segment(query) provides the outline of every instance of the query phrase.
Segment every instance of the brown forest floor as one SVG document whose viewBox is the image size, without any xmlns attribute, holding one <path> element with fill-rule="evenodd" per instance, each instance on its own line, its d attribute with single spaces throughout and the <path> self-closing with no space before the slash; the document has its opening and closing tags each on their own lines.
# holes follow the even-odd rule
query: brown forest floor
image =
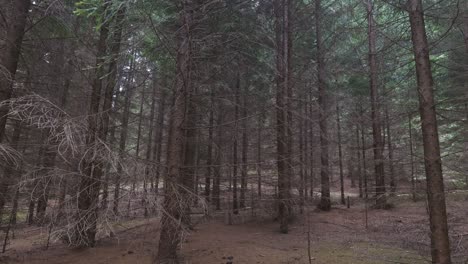
<svg viewBox="0 0 468 264">
<path fill-rule="evenodd" d="M 336 205 L 331 212 L 318 212 L 311 206 L 306 214 L 299 215 L 291 226 L 290 233 L 286 235 L 278 233 L 278 224 L 271 220 L 255 220 L 248 223 L 236 225 L 226 225 L 223 220 L 224 215 L 215 215 L 201 223 L 187 237 L 181 251 L 187 263 L 213 264 L 226 263 L 228 257 L 232 256 L 235 263 L 308 263 L 307 219 L 309 219 L 312 263 L 416 263 L 429 263 L 429 243 L 427 219 L 424 201 L 414 203 L 404 198 L 394 198 L 395 208 L 390 210 L 370 210 L 368 214 L 368 229 L 365 228 L 365 212 L 363 204 L 354 204 L 351 209 Z M 26 228 L 18 230 L 6 254 L 0 255 L 0 263 L 57 264 L 61 263 L 78 264 L 128 264 L 133 263 L 142 264 L 151 263 L 151 253 L 157 248 L 158 232 L 158 218 L 128 221 L 115 229 L 120 230 L 114 238 L 102 238 L 97 247 L 89 249 L 71 249 L 59 242 L 53 243 L 48 250 L 44 250 L 46 231 L 38 228 Z M 449 219 L 451 227 L 452 241 L 455 263 L 465 263 L 468 259 L 468 201 L 466 194 L 455 194 L 449 200 Z"/>
</svg>

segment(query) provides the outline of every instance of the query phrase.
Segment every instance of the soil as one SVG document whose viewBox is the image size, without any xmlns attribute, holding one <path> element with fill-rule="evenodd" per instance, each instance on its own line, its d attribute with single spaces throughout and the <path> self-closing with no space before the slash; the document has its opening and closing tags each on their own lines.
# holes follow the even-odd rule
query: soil
<svg viewBox="0 0 468 264">
<path fill-rule="evenodd" d="M 331 212 L 318 212 L 313 205 L 306 206 L 303 214 L 298 213 L 291 225 L 289 234 L 279 234 L 278 223 L 267 217 L 252 216 L 256 211 L 245 210 L 243 221 L 234 225 L 226 225 L 224 213 L 215 213 L 209 218 L 205 218 L 186 238 L 180 251 L 185 263 L 215 264 L 228 263 L 230 258 L 235 263 L 347 263 L 406 263 L 411 264 L 430 263 L 428 225 L 425 202 L 421 201 L 414 203 L 405 196 L 390 199 L 396 208 L 388 210 L 368 210 L 366 227 L 366 207 L 364 203 L 356 202 L 348 209 L 342 205 L 334 205 Z M 129 220 L 115 227 L 115 237 L 101 237 L 96 247 L 87 249 L 71 249 L 59 241 L 52 241 L 46 251 L 47 233 L 45 229 L 27 227 L 15 231 L 15 237 L 10 244 L 6 253 L 0 256 L 0 263 L 57 264 L 126 264 L 135 263 L 142 264 L 151 263 L 151 257 L 157 246 L 159 226 L 159 218 L 137 219 Z M 449 211 L 454 263 L 465 263 L 468 259 L 468 217 L 466 194 L 453 194 L 450 198 Z"/>
</svg>

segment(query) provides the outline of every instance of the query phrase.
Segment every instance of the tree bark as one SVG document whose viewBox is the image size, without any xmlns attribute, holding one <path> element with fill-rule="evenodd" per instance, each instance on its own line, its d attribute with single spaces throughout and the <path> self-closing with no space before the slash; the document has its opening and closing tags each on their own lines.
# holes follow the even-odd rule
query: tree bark
<svg viewBox="0 0 468 264">
<path fill-rule="evenodd" d="M 238 132 L 239 106 L 240 78 L 240 74 L 238 73 L 236 78 L 235 95 L 234 124 L 234 134 L 232 154 L 233 156 L 233 161 L 232 190 L 232 209 L 234 214 L 238 214 L 238 205 L 239 207 L 238 198 L 238 172 L 237 174 L 238 168 Z"/>
<path fill-rule="evenodd" d="M 257 193 L 258 199 L 261 199 L 262 195 L 262 163 L 261 165 L 262 159 L 262 136 L 263 118 L 262 114 L 258 114 L 257 129 L 257 162 L 256 166 L 257 174 Z"/>
<path fill-rule="evenodd" d="M 394 161 L 393 157 L 394 153 L 393 147 L 393 143 L 391 135 L 391 123 L 389 115 L 388 106 L 385 109 L 386 125 L 387 135 L 387 139 L 388 153 L 390 177 L 390 190 L 393 195 L 396 193 L 396 188 L 397 188 L 395 176 Z"/>
<path fill-rule="evenodd" d="M 278 182 L 278 216 L 280 224 L 280 233 L 288 233 L 289 229 L 289 220 L 291 211 L 290 202 L 290 180 L 291 176 L 290 172 L 291 162 L 288 145 L 289 141 L 288 122 L 288 99 L 287 99 L 289 83 L 288 82 L 288 69 L 290 68 L 289 43 L 290 34 L 288 21 L 290 0 L 276 0 L 274 4 L 276 35 L 276 79 L 277 91 L 276 95 L 277 141 L 277 160 Z"/>
<path fill-rule="evenodd" d="M 321 198 L 319 208 L 324 211 L 328 211 L 331 209 L 330 188 L 329 163 L 329 152 L 328 148 L 329 146 L 328 123 L 328 110 L 329 106 L 326 81 L 325 60 L 325 51 L 323 47 L 322 24 L 322 16 L 323 12 L 322 7 L 321 0 L 316 0 L 315 3 L 316 17 L 315 15 L 317 46 L 317 72 L 319 96 L 319 118 L 320 134 L 321 156 Z"/>
<path fill-rule="evenodd" d="M 422 128 L 427 189 L 427 194 L 431 235 L 431 248 L 432 262 L 440 264 L 451 264 L 450 243 L 448 233 L 447 217 L 445 199 L 444 187 L 438 130 L 434 97 L 433 93 L 434 85 L 431 69 L 431 64 L 429 56 L 429 47 L 425 27 L 423 7 L 421 0 L 408 0 L 408 9 L 411 27 L 414 56 L 415 57 L 419 100 L 419 108 L 422 124 Z"/>
<path fill-rule="evenodd" d="M 99 116 L 101 94 L 103 83 L 103 79 L 105 75 L 104 66 L 107 54 L 107 39 L 109 35 L 109 25 L 110 21 L 109 12 L 111 2 L 106 2 L 103 6 L 103 23 L 100 28 L 99 39 L 97 46 L 96 67 L 93 83 L 88 114 L 88 132 L 86 136 L 86 145 L 88 152 L 82 163 L 83 176 L 80 183 L 78 191 L 78 209 L 76 217 L 77 220 L 72 243 L 78 246 L 94 246 L 97 229 L 98 213 L 98 201 L 100 186 L 100 181 L 102 174 L 102 162 L 97 160 L 99 155 L 97 154 L 96 143 L 100 141 L 105 143 L 106 139 L 107 128 L 103 121 Z M 107 97 L 109 93 L 106 93 L 104 100 L 113 100 Z"/>
<path fill-rule="evenodd" d="M 8 100 L 12 97 L 13 89 L 13 85 L 18 65 L 21 47 L 26 24 L 26 20 L 31 3 L 31 0 L 17 0 L 13 1 L 7 0 L 0 0 L 0 12 L 4 21 L 0 24 L 0 82 L 0 102 Z M 1 212 L 6 201 L 5 199 L 9 185 L 9 176 L 7 171 L 0 171 L 0 212 Z M 7 117 L 9 109 L 6 107 L 0 107 L 0 144 L 4 140 L 7 121 Z"/>
<path fill-rule="evenodd" d="M 380 113 L 380 102 L 378 94 L 378 76 L 377 61 L 376 38 L 376 29 L 374 17 L 374 6 L 372 0 L 367 0 L 368 24 L 369 52 L 370 82 L 371 104 L 371 110 L 373 134 L 373 141 L 374 163 L 375 174 L 376 206 L 377 209 L 382 209 L 386 208 L 385 180 L 384 175 L 383 150 L 383 141 L 381 128 L 382 128 Z"/>
<path fill-rule="evenodd" d="M 359 193 L 359 197 L 362 198 L 363 198 L 363 171 L 361 165 L 361 150 L 360 137 L 360 133 L 359 124 L 356 124 L 356 146 L 357 166 L 358 179 Z"/>
<path fill-rule="evenodd" d="M 247 121 L 247 100 L 248 96 L 247 94 L 248 90 L 247 89 L 247 85 L 244 85 L 242 103 L 242 109 L 241 113 L 242 123 L 242 149 L 241 156 L 242 163 L 241 172 L 241 184 L 240 203 L 240 207 L 243 208 L 245 207 L 246 199 L 247 185 L 248 163 L 247 165 L 248 157 L 248 145 L 247 128 L 248 130 Z"/>
<path fill-rule="evenodd" d="M 343 160 L 342 145 L 341 132 L 340 115 L 340 111 L 339 102 L 336 102 L 336 120 L 337 124 L 338 144 L 339 164 L 340 182 L 340 186 L 341 202 L 344 206 L 345 203 L 344 186 Z"/>
<path fill-rule="evenodd" d="M 17 0 L 13 1 L 9 0 L 0 0 L 0 12 L 2 15 L 2 19 L 6 20 L 1 24 L 0 37 L 0 62 L 2 70 L 0 76 L 0 103 L 11 98 L 13 90 L 13 84 L 18 64 L 20 52 L 26 24 L 26 21 L 31 3 L 31 0 Z M 6 125 L 8 109 L 3 106 L 0 110 L 0 142 L 2 142 L 4 137 Z"/>
<path fill-rule="evenodd" d="M 181 0 L 182 7 L 179 13 L 179 18 L 181 27 L 177 34 L 178 48 L 176 63 L 176 78 L 174 88 L 174 101 L 171 113 L 169 128 L 169 138 L 167 152 L 167 174 L 165 174 L 164 189 L 164 198 L 163 207 L 165 212 L 162 216 L 161 223 L 161 232 L 159 242 L 159 248 L 152 261 L 154 263 L 163 264 L 178 263 L 177 251 L 182 237 L 183 230 L 181 224 L 185 211 L 184 204 L 188 203 L 186 193 L 182 191 L 182 185 L 184 181 L 183 177 L 191 177 L 191 175 L 184 175 L 182 168 L 184 164 L 184 148 L 187 140 L 185 128 L 189 101 L 192 90 L 192 34 L 194 3 L 190 0 Z"/>
<path fill-rule="evenodd" d="M 210 200 L 211 182 L 213 167 L 213 135 L 214 127 L 213 129 L 214 121 L 214 90 L 212 87 L 210 95 L 210 104 L 209 121 L 208 136 L 208 140 L 207 145 L 208 143 L 207 156 L 207 174 L 205 178 L 205 192 L 204 190 L 205 199 L 206 199 L 208 203 Z"/>
</svg>

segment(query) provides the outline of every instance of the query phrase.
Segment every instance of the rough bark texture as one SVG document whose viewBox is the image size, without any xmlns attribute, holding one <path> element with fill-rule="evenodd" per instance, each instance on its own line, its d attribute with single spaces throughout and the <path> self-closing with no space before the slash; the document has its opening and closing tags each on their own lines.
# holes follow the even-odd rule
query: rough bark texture
<svg viewBox="0 0 468 264">
<path fill-rule="evenodd" d="M 390 190 L 392 194 L 395 194 L 396 190 L 396 181 L 395 177 L 394 160 L 393 155 L 394 157 L 394 151 L 392 138 L 391 133 L 391 123 L 389 115 L 388 106 L 387 106 L 385 110 L 386 124 L 387 136 L 388 156 L 389 165 L 390 181 Z"/>
<path fill-rule="evenodd" d="M 344 186 L 343 160 L 342 145 L 341 131 L 340 116 L 340 109 L 338 101 L 336 104 L 336 120 L 337 124 L 338 144 L 339 164 L 340 182 L 340 186 L 341 202 L 344 206 L 345 203 Z"/>
<path fill-rule="evenodd" d="M 322 7 L 321 0 L 316 0 L 315 3 L 316 17 L 315 15 L 317 46 L 317 71 L 319 98 L 319 115 L 320 137 L 321 161 L 321 200 L 319 206 L 320 210 L 327 211 L 331 210 L 330 187 L 329 162 L 329 150 L 328 119 L 327 121 L 329 105 L 327 92 L 325 64 L 325 51 L 323 47 L 322 24 L 322 16 L 323 12 Z"/>
<path fill-rule="evenodd" d="M 433 91 L 434 87 L 429 56 L 429 47 L 425 27 L 423 8 L 421 0 L 409 0 L 408 4 L 411 27 L 414 56 L 415 56 L 419 101 L 419 108 L 422 124 L 422 128 L 427 189 L 431 236 L 431 246 L 432 262 L 439 264 L 451 264 L 450 245 L 448 232 L 446 208 L 440 149 L 436 112 Z"/>
<path fill-rule="evenodd" d="M 359 197 L 362 198 L 363 196 L 363 179 L 361 163 L 361 154 L 360 133 L 359 124 L 356 124 L 356 146 L 357 166 L 358 181 L 359 193 Z"/>
<path fill-rule="evenodd" d="M 26 24 L 26 20 L 31 2 L 28 0 L 17 0 L 13 1 L 7 0 L 0 0 L 0 12 L 2 15 L 2 23 L 0 23 L 0 103 L 11 98 L 13 90 L 13 84 L 18 64 L 20 52 Z M 2 210 L 5 203 L 9 182 L 9 177 L 8 172 L 0 168 L 0 211 Z M 3 142 L 7 120 L 8 108 L 4 107 L 0 107 L 0 143 Z"/>
<path fill-rule="evenodd" d="M 212 88 L 210 95 L 210 104 L 209 121 L 208 136 L 208 140 L 207 145 L 208 143 L 207 156 L 207 173 L 205 179 L 205 189 L 204 194 L 207 201 L 209 202 L 210 198 L 211 185 L 212 179 L 211 181 L 213 169 L 213 134 L 214 128 L 213 130 L 214 120 L 214 89 Z"/>
<path fill-rule="evenodd" d="M 240 77 L 238 73 L 237 77 L 235 89 L 235 100 L 234 119 L 235 117 L 234 124 L 234 134 L 232 154 L 233 156 L 233 164 L 232 187 L 232 209 L 234 214 L 238 214 L 238 205 L 239 207 L 238 198 L 238 172 L 237 174 L 238 168 L 238 140 L 237 138 L 238 134 L 239 104 Z"/>
<path fill-rule="evenodd" d="M 247 162 L 248 158 L 248 151 L 247 122 L 247 85 L 244 85 L 243 94 L 241 117 L 242 117 L 242 147 L 241 158 L 242 162 L 241 171 L 241 184 L 240 203 L 240 207 L 244 209 L 246 201 L 247 183 L 248 166 Z"/>
<path fill-rule="evenodd" d="M 289 0 L 276 0 L 274 4 L 275 12 L 276 42 L 276 85 L 277 91 L 276 95 L 277 141 L 277 161 L 278 183 L 278 216 L 280 224 L 280 233 L 288 233 L 289 229 L 290 205 L 290 166 L 291 162 L 288 149 L 288 117 L 287 104 L 288 84 L 289 54 L 289 40 L 290 36 L 288 28 L 289 4 Z"/>
<path fill-rule="evenodd" d="M 374 8 L 372 0 L 367 0 L 368 24 L 369 56 L 370 78 L 371 108 L 373 135 L 374 168 L 375 174 L 376 208 L 381 209 L 386 207 L 385 185 L 383 155 L 383 149 L 384 145 L 382 135 L 382 127 L 380 113 L 380 104 L 378 96 L 378 76 L 377 61 L 376 38 L 376 27 L 374 17 Z"/>
<path fill-rule="evenodd" d="M 26 24 L 26 20 L 31 2 L 28 0 L 17 0 L 13 1 L 9 0 L 0 0 L 0 12 L 2 15 L 2 23 L 0 23 L 0 64 L 1 68 L 0 81 L 0 102 L 10 99 L 12 95 L 13 84 L 18 64 L 20 52 Z M 0 143 L 3 140 L 5 131 L 8 109 L 2 107 L 0 110 Z"/>
<path fill-rule="evenodd" d="M 153 263 L 167 264 L 178 263 L 177 251 L 181 240 L 183 229 L 181 222 L 184 216 L 187 200 L 186 193 L 182 191 L 182 186 L 184 174 L 182 168 L 184 160 L 184 149 L 186 142 L 186 131 L 184 128 L 186 121 L 189 105 L 189 99 L 192 91 L 191 64 L 192 59 L 191 48 L 192 43 L 191 34 L 194 5 L 191 0 L 182 0 L 182 8 L 179 13 L 179 17 L 181 28 L 178 33 L 177 38 L 178 44 L 176 64 L 176 82 L 174 88 L 174 101 L 170 115 L 169 133 L 169 137 L 167 153 L 167 173 L 164 180 L 164 200 L 163 204 L 164 210 L 161 221 L 161 229 L 158 252 L 153 259 Z"/>
<path fill-rule="evenodd" d="M 82 170 L 84 175 L 80 181 L 78 199 L 78 209 L 76 217 L 77 221 L 75 227 L 75 232 L 72 243 L 78 246 L 95 246 L 95 240 L 98 216 L 98 201 L 102 171 L 102 162 L 98 160 L 99 156 L 97 146 L 98 141 L 106 142 L 105 141 L 107 127 L 103 126 L 102 120 L 99 116 L 101 94 L 103 83 L 102 79 L 105 75 L 104 69 L 105 59 L 107 55 L 107 39 L 109 35 L 109 28 L 108 7 L 111 3 L 107 1 L 104 7 L 104 22 L 100 29 L 99 40 L 97 46 L 96 69 L 92 89 L 88 114 L 88 132 L 86 136 L 86 146 L 89 151 L 82 164 Z"/>
</svg>

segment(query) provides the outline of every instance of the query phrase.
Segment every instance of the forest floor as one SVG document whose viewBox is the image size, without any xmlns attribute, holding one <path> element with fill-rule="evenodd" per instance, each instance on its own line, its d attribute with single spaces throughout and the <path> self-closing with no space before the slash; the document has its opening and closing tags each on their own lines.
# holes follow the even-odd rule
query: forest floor
<svg viewBox="0 0 468 264">
<path fill-rule="evenodd" d="M 364 203 L 354 203 L 349 210 L 343 205 L 334 205 L 332 212 L 318 212 L 313 205 L 306 207 L 303 214 L 298 213 L 296 218 L 291 225 L 289 234 L 285 235 L 278 232 L 278 223 L 265 217 L 247 217 L 240 223 L 228 226 L 225 222 L 226 216 L 222 213 L 214 214 L 200 223 L 187 235 L 181 251 L 187 263 L 214 264 L 227 263 L 230 256 L 234 263 L 308 263 L 308 248 L 310 248 L 311 263 L 335 263 L 339 264 L 364 263 L 406 263 L 411 264 L 430 263 L 428 220 L 424 201 L 412 202 L 408 196 L 390 198 L 395 208 L 388 210 L 368 210 L 368 225 L 366 229 L 366 212 Z M 55 264 L 126 264 L 135 263 L 142 264 L 151 263 L 151 256 L 157 247 L 159 224 L 159 218 L 141 219 L 127 221 L 115 227 L 116 233 L 114 237 L 101 238 L 97 246 L 89 249 L 72 249 L 59 242 L 55 242 L 45 251 L 47 233 L 45 229 L 29 227 L 16 230 L 14 239 L 9 246 L 6 254 L 0 254 L 0 263 Z M 449 196 L 448 209 L 454 259 L 454 263 L 467 263 L 468 259 L 468 193 L 455 193 Z M 252 213 L 246 210 L 246 216 Z"/>
</svg>

